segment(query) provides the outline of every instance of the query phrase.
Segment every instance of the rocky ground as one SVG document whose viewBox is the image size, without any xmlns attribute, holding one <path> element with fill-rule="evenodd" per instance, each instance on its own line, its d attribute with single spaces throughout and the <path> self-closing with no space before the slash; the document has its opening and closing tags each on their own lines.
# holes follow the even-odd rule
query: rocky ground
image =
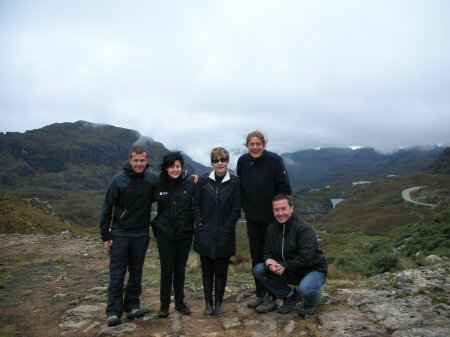
<svg viewBox="0 0 450 337">
<path fill-rule="evenodd" d="M 110 328 L 106 327 L 104 314 L 108 276 L 108 257 L 98 240 L 79 237 L 65 231 L 60 235 L 45 236 L 35 235 L 0 235 L 0 336 L 25 336 L 29 337 L 58 336 L 152 336 L 156 337 L 173 336 L 208 336 L 212 337 L 233 336 L 332 336 L 336 337 L 353 336 L 365 337 L 388 336 L 402 337 L 423 336 L 450 336 L 450 290 L 449 261 L 429 256 L 430 265 L 393 274 L 386 273 L 362 281 L 328 281 L 323 289 L 323 302 L 317 313 L 305 319 L 298 317 L 295 312 L 285 315 L 274 313 L 259 315 L 244 305 L 251 296 L 250 276 L 242 277 L 237 274 L 231 276 L 225 298 L 225 316 L 207 318 L 203 316 L 203 301 L 200 277 L 195 275 L 189 275 L 186 289 L 187 302 L 194 313 L 188 316 L 180 316 L 172 308 L 168 319 L 157 319 L 159 273 L 157 251 L 153 248 L 149 249 L 145 269 L 142 302 L 147 315 L 134 321 L 123 320 L 123 324 Z"/>
</svg>

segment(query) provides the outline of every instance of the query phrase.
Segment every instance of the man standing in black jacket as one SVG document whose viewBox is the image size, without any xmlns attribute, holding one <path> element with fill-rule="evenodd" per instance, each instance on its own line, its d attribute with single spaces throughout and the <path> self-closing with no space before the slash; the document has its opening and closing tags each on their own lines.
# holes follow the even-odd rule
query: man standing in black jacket
<svg viewBox="0 0 450 337">
<path fill-rule="evenodd" d="M 298 311 L 298 315 L 304 317 L 313 313 L 320 302 L 320 289 L 326 279 L 327 265 L 323 252 L 319 249 L 316 235 L 310 225 L 294 214 L 294 207 L 289 196 L 280 194 L 274 197 L 272 204 L 275 221 L 270 224 L 267 229 L 263 251 L 263 262 L 255 266 L 253 270 L 254 276 L 263 284 L 265 288 L 277 298 L 283 300 L 282 306 L 276 311 L 281 314 L 288 314 L 300 300 L 304 299 L 303 307 Z M 277 308 L 276 301 L 270 298 L 255 309 L 259 313 L 271 312 Z M 298 285 L 298 291 L 289 285 Z"/>
<path fill-rule="evenodd" d="M 151 214 L 151 206 L 153 199 L 153 189 L 157 179 L 156 175 L 148 171 L 148 152 L 143 146 L 136 146 L 131 149 L 128 162 L 122 171 L 113 177 L 108 188 L 101 213 L 100 227 L 103 244 L 105 249 L 109 250 L 110 256 L 110 281 L 108 291 L 108 302 L 106 310 L 108 326 L 113 326 L 121 323 L 121 316 L 125 310 L 128 320 L 143 316 L 140 305 L 142 271 L 146 252 L 149 244 L 149 229 Z M 127 284 L 124 290 L 124 280 L 127 269 L 129 274 Z"/>
</svg>

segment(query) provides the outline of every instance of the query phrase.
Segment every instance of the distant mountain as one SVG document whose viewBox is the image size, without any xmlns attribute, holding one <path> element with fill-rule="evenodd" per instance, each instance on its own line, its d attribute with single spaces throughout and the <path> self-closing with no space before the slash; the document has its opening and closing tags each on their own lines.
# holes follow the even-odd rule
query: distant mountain
<svg viewBox="0 0 450 337">
<path fill-rule="evenodd" d="M 100 208 L 103 201 L 105 191 L 112 176 L 119 171 L 127 160 L 129 150 L 133 144 L 144 145 L 149 151 L 151 170 L 158 172 L 162 158 L 169 150 L 162 144 L 140 134 L 136 131 L 108 125 L 102 125 L 81 121 L 73 123 L 59 123 L 23 133 L 14 132 L 0 133 L 0 193 L 7 193 L 23 198 L 38 198 L 44 201 L 49 201 L 56 214 L 85 229 L 97 231 Z M 325 214 L 331 207 L 327 197 L 347 198 L 354 190 L 338 195 L 337 191 L 342 191 L 354 180 L 369 180 L 383 178 L 390 174 L 399 175 L 420 171 L 430 166 L 444 149 L 436 147 L 428 150 L 421 150 L 417 148 L 399 151 L 389 155 L 380 154 L 372 149 L 328 149 L 299 151 L 283 155 L 295 193 L 300 203 L 298 209 L 305 216 L 314 219 L 316 214 Z M 186 155 L 186 168 L 190 171 L 200 174 L 208 172 L 211 168 L 199 164 Z M 247 152 L 245 147 L 230 150 L 231 161 L 230 166 L 234 170 L 238 156 Z M 307 194 L 312 185 L 334 183 L 323 193 Z M 435 163 L 434 170 L 442 170 L 444 166 Z"/>
<path fill-rule="evenodd" d="M 291 153 L 282 154 L 291 182 L 294 186 L 301 185 L 309 186 L 319 184 L 327 184 L 338 181 L 344 181 L 375 180 L 383 178 L 389 175 L 402 175 L 425 170 L 428 167 L 437 159 L 444 149 L 436 146 L 428 149 L 424 149 L 417 147 L 399 150 L 389 154 L 383 154 L 378 152 L 371 148 L 361 148 L 353 150 L 349 148 L 325 148 L 317 150 L 304 150 Z"/>
<path fill-rule="evenodd" d="M 438 159 L 429 166 L 427 170 L 428 171 L 432 173 L 439 173 L 447 175 L 450 175 L 450 147 L 447 147 L 441 154 Z"/>
<path fill-rule="evenodd" d="M 142 137 L 137 131 L 106 125 L 93 124 L 83 121 L 72 123 L 59 123 L 23 133 L 14 132 L 0 133 L 0 192 L 13 194 L 23 198 L 37 198 L 50 201 L 56 213 L 82 227 L 89 228 L 96 228 L 104 193 L 112 176 L 119 171 L 127 161 L 129 149 L 134 145 L 143 145 L 149 150 L 150 169 L 158 173 L 162 158 L 169 151 L 164 145 L 147 137 Z M 186 156 L 186 169 L 200 174 L 209 170 L 205 167 Z"/>
</svg>

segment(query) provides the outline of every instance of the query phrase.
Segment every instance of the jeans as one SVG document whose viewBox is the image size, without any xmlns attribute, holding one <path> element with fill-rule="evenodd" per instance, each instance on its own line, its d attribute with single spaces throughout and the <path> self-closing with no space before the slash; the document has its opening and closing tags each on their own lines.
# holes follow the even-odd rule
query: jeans
<svg viewBox="0 0 450 337">
<path fill-rule="evenodd" d="M 130 237 L 113 235 L 113 243 L 110 250 L 110 280 L 108 290 L 108 302 L 106 310 L 107 316 L 114 315 L 121 317 L 124 311 L 128 312 L 132 310 L 140 307 L 140 296 L 142 292 L 141 279 L 142 281 L 142 271 L 146 253 L 150 240 L 149 236 Z M 126 287 L 124 288 L 124 281 L 127 270 L 129 275 Z"/>
<path fill-rule="evenodd" d="M 271 292 L 277 299 L 282 299 L 287 297 L 291 290 L 290 284 L 294 285 L 298 285 L 298 289 L 300 294 L 304 300 L 304 308 L 311 308 L 317 306 L 320 302 L 320 289 L 326 279 L 326 274 L 318 271 L 312 271 L 301 277 L 295 277 L 288 275 L 278 275 L 268 270 L 264 263 L 260 263 L 254 267 L 253 272 L 255 278 L 259 280 L 269 292 Z"/>
<path fill-rule="evenodd" d="M 184 297 L 185 271 L 186 266 L 192 242 L 193 236 L 182 239 L 175 240 L 167 239 L 160 234 L 156 236 L 156 239 L 159 253 L 161 270 L 160 285 L 160 302 L 166 304 L 170 303 L 170 299 L 173 285 L 174 294 L 176 301 L 183 301 Z"/>
</svg>

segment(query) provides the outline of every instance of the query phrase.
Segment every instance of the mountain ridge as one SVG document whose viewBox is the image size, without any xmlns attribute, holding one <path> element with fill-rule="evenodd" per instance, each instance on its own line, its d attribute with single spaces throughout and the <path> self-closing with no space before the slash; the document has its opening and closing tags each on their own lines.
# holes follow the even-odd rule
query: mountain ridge
<svg viewBox="0 0 450 337">
<path fill-rule="evenodd" d="M 169 150 L 161 143 L 134 130 L 122 128 L 106 124 L 94 124 L 83 120 L 72 123 L 57 123 L 23 133 L 15 132 L 0 133 L 0 193 L 7 193 L 23 198 L 36 198 L 49 201 L 57 214 L 86 230 L 97 231 L 99 212 L 108 183 L 112 176 L 119 171 L 127 160 L 129 148 L 134 144 L 144 145 L 149 149 L 150 169 L 158 173 L 162 158 Z M 386 169 L 379 171 L 379 166 L 373 165 L 373 169 L 367 169 L 375 158 L 384 165 L 395 162 L 396 155 L 386 156 L 378 154 L 372 149 L 343 150 L 329 149 L 298 151 L 291 154 L 283 154 L 294 189 L 311 185 L 315 182 L 336 181 L 350 182 L 354 179 L 378 179 L 387 173 Z M 409 162 L 415 163 L 411 168 L 403 169 L 403 174 L 411 173 L 429 166 L 442 150 L 437 148 L 430 151 L 409 150 L 403 153 L 402 165 Z M 324 212 L 331 208 L 325 199 L 334 197 L 333 187 L 320 198 L 325 207 L 302 204 L 302 209 L 313 219 L 316 211 Z M 192 160 L 186 153 L 186 169 L 199 174 L 207 172 L 211 169 Z M 343 153 L 347 155 L 338 160 L 338 155 Z M 336 163 L 341 163 L 341 168 L 336 167 Z M 316 179 L 321 174 L 326 178 Z M 346 194 L 353 193 L 353 188 Z M 314 159 L 313 154 L 320 157 Z M 338 189 L 344 188 L 339 184 Z"/>
</svg>

